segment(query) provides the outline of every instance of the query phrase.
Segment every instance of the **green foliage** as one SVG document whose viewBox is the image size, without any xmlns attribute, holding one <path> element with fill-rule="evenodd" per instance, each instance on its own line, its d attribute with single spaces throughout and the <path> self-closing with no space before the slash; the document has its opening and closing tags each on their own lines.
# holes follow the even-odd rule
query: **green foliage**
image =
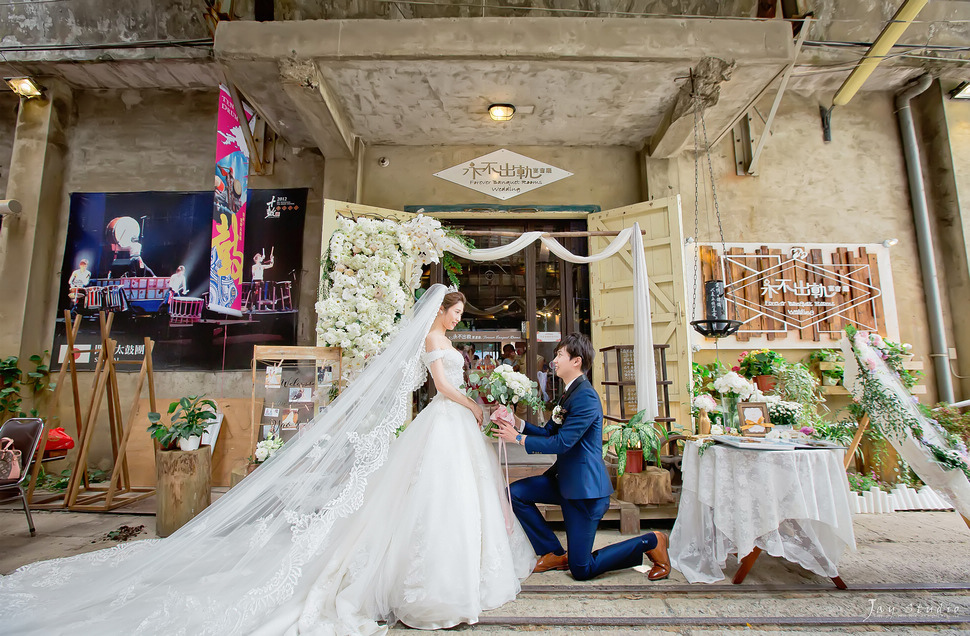
<svg viewBox="0 0 970 636">
<path fill-rule="evenodd" d="M 720 361 L 716 361 L 705 365 L 696 362 L 692 362 L 692 383 L 690 389 L 691 394 L 695 396 L 707 393 L 714 393 L 714 381 L 719 377 L 727 373 L 727 369 Z"/>
<path fill-rule="evenodd" d="M 820 349 L 812 352 L 809 357 L 809 363 L 832 362 L 844 362 L 844 357 L 841 351 L 837 349 Z M 840 368 L 832 369 L 825 369 L 819 368 L 820 372 L 822 376 L 839 380 L 843 379 L 844 369 Z"/>
<path fill-rule="evenodd" d="M 27 417 L 28 413 L 22 410 L 23 397 L 22 389 L 29 386 L 33 397 L 43 392 L 53 391 L 54 384 L 50 383 L 50 373 L 49 366 L 44 362 L 49 352 L 45 350 L 44 354 L 30 356 L 29 361 L 34 364 L 34 369 L 25 373 L 19 368 L 19 357 L 11 356 L 0 360 L 0 420 L 4 420 L 14 417 Z M 38 417 L 38 411 L 34 407 L 28 414 L 32 417 Z"/>
<path fill-rule="evenodd" d="M 780 362 L 784 362 L 784 358 L 775 351 L 768 349 L 761 349 L 749 352 L 743 352 L 739 357 L 739 363 L 736 372 L 746 378 L 751 378 L 761 375 L 775 375 L 777 366 Z"/>
<path fill-rule="evenodd" d="M 605 427 L 603 432 L 606 439 L 603 445 L 603 457 L 606 457 L 611 447 L 618 456 L 618 475 L 625 473 L 627 451 L 633 449 L 643 449 L 644 458 L 648 460 L 652 457 L 656 465 L 660 466 L 660 451 L 668 437 L 666 431 L 659 429 L 658 425 L 646 418 L 646 411 L 642 410 L 635 414 L 629 422 L 611 424 Z"/>
<path fill-rule="evenodd" d="M 179 400 L 171 402 L 168 411 L 171 416 L 171 425 L 167 427 L 159 423 L 161 419 L 161 414 L 156 412 L 148 412 L 148 419 L 152 423 L 147 429 L 153 439 L 158 440 L 163 450 L 173 450 L 177 448 L 179 440 L 202 435 L 208 427 L 216 421 L 216 405 L 212 400 L 204 399 L 205 395 L 184 397 Z"/>
<path fill-rule="evenodd" d="M 63 470 L 57 475 L 46 473 L 42 466 L 38 473 L 36 488 L 57 492 L 66 490 L 72 471 L 68 469 Z M 97 469 L 87 469 L 88 483 L 95 483 L 107 481 L 110 477 L 110 472 Z"/>
<path fill-rule="evenodd" d="M 962 414 L 957 410 L 944 403 L 939 403 L 933 410 L 927 413 L 927 416 L 934 419 L 942 426 L 945 431 L 962 439 L 966 445 L 970 445 L 970 412 Z"/>
<path fill-rule="evenodd" d="M 776 364 L 776 374 L 779 380 L 774 392 L 786 401 L 797 402 L 802 405 L 798 418 L 798 425 L 813 427 L 824 421 L 818 411 L 819 406 L 824 402 L 820 392 L 818 380 L 804 363 L 792 363 L 781 358 Z"/>
<path fill-rule="evenodd" d="M 457 288 L 460 286 L 459 276 L 462 274 L 463 270 L 461 265 L 455 257 L 449 252 L 444 252 L 442 256 L 441 263 L 445 274 L 451 283 Z M 449 228 L 445 228 L 445 235 L 454 240 L 460 243 L 467 249 L 475 249 L 475 244 L 473 240 L 462 234 L 458 228 Z"/>
<path fill-rule="evenodd" d="M 868 492 L 872 487 L 876 487 L 886 492 L 890 492 L 890 484 L 879 480 L 875 472 L 870 475 L 855 473 L 847 473 L 850 490 L 856 492 Z"/>
</svg>

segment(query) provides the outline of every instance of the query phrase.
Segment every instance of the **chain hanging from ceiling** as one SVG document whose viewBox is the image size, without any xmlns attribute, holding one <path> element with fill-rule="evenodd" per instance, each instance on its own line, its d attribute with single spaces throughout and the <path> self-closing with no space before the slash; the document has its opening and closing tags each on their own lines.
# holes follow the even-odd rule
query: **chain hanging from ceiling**
<svg viewBox="0 0 970 636">
<path fill-rule="evenodd" d="M 694 282 L 692 312 L 695 318 L 690 324 L 699 333 L 705 337 L 719 339 L 736 333 L 742 324 L 740 321 L 728 318 L 725 281 L 717 277 L 718 271 L 714 270 L 714 279 L 704 282 L 704 319 L 696 319 L 697 293 L 701 280 L 699 273 L 700 258 L 699 233 L 699 217 L 700 199 L 699 192 L 701 152 L 700 135 L 703 134 L 703 152 L 707 162 L 713 207 L 715 214 L 721 247 L 722 263 L 722 271 L 728 276 L 726 267 L 723 260 L 726 253 L 726 248 L 711 159 L 710 148 L 704 116 L 704 107 L 699 99 L 694 95 L 693 117 L 694 161 L 694 227 L 693 242 L 695 251 L 694 268 Z M 693 89 L 693 71 L 690 79 Z M 716 263 L 712 263 L 712 267 L 716 267 Z"/>
</svg>

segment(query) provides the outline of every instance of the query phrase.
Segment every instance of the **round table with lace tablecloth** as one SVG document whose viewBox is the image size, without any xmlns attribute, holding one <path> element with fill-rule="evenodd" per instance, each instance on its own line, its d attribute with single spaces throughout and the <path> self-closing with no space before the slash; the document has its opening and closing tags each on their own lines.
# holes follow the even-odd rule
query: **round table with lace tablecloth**
<svg viewBox="0 0 970 636">
<path fill-rule="evenodd" d="M 685 445 L 683 464 L 683 486 L 677 519 L 670 536 L 670 556 L 673 567 L 683 573 L 690 583 L 722 581 L 728 556 L 735 553 L 742 562 L 733 582 L 741 583 L 761 551 L 786 559 L 822 576 L 831 577 L 837 586 L 844 587 L 836 568 L 846 547 L 856 548 L 848 497 L 849 491 L 843 463 L 844 450 L 816 449 L 792 450 L 746 450 L 719 444 L 708 447 L 701 455 L 698 442 L 692 441 Z"/>
</svg>

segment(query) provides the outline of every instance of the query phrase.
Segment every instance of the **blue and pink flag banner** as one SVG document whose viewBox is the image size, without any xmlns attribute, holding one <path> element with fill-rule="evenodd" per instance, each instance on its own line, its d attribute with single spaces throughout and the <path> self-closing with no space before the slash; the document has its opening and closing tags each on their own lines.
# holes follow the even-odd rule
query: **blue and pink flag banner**
<svg viewBox="0 0 970 636">
<path fill-rule="evenodd" d="M 215 193 L 212 220 L 212 231 L 210 264 L 209 309 L 216 312 L 241 317 L 242 285 L 244 266 L 244 245 L 246 210 L 248 194 L 249 151 L 243 135 L 242 125 L 249 125 L 246 121 L 241 122 L 227 86 L 220 85 L 216 162 L 215 169 Z"/>
</svg>

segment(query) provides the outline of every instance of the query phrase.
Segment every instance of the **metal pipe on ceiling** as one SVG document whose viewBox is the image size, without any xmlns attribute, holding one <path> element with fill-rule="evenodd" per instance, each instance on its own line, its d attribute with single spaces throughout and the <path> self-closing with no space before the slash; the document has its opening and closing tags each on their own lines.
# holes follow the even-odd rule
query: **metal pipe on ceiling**
<svg viewBox="0 0 970 636">
<path fill-rule="evenodd" d="M 899 39 L 923 7 L 927 4 L 928 0 L 905 0 L 891 20 L 885 27 L 869 49 L 838 90 L 833 100 L 833 106 L 841 106 L 848 103 Z"/>
</svg>

